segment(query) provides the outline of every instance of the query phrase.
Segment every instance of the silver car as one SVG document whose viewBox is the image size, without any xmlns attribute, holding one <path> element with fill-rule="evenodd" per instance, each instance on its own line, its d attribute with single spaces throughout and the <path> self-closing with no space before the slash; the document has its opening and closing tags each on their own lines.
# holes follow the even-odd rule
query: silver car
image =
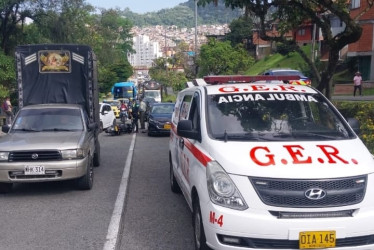
<svg viewBox="0 0 374 250">
<path fill-rule="evenodd" d="M 8 133 L 4 136 L 0 137 L 0 192 L 7 192 L 11 190 L 13 183 L 56 181 L 75 179 L 78 189 L 91 189 L 93 182 L 93 165 L 99 165 L 99 150 L 95 141 L 95 128 L 96 124 L 90 122 L 88 116 L 84 110 L 80 105 L 64 104 L 39 104 L 24 107 L 18 113 L 10 129 L 3 129 L 3 131 Z"/>
</svg>

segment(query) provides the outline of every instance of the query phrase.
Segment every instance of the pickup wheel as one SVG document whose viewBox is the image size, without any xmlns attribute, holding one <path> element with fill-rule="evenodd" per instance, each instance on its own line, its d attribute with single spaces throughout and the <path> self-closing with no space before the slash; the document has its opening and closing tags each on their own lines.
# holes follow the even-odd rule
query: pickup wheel
<svg viewBox="0 0 374 250">
<path fill-rule="evenodd" d="M 177 182 L 174 174 L 173 167 L 171 161 L 171 156 L 169 156 L 170 172 L 170 183 L 171 189 L 173 193 L 180 193 L 181 191 L 179 186 Z"/>
<path fill-rule="evenodd" d="M 91 156 L 87 156 L 89 157 L 87 167 L 86 174 L 83 176 L 77 179 L 76 182 L 77 188 L 81 190 L 89 190 L 92 188 L 93 184 L 93 179 L 94 175 L 93 168 L 93 159 Z"/>
<path fill-rule="evenodd" d="M 103 132 L 103 122 L 100 122 L 99 127 L 99 133 Z"/>
<path fill-rule="evenodd" d="M 0 193 L 7 193 L 11 192 L 13 184 L 14 183 L 0 183 Z"/>
<path fill-rule="evenodd" d="M 195 250 L 212 250 L 207 246 L 206 242 L 206 238 L 203 225 L 201 211 L 198 198 L 196 198 L 193 204 L 193 211 L 192 218 L 193 222 L 194 232 Z"/>
</svg>

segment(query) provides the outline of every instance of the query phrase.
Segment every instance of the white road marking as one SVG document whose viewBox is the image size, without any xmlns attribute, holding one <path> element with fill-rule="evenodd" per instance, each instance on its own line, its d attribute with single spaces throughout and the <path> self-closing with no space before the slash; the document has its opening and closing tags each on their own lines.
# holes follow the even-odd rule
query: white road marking
<svg viewBox="0 0 374 250">
<path fill-rule="evenodd" d="M 124 170 L 122 178 L 114 208 L 108 230 L 105 243 L 103 249 L 104 250 L 112 250 L 116 249 L 117 242 L 119 234 L 119 230 L 121 225 L 122 218 L 127 189 L 128 184 L 131 165 L 134 150 L 136 135 L 134 132 L 131 143 L 125 164 Z"/>
</svg>

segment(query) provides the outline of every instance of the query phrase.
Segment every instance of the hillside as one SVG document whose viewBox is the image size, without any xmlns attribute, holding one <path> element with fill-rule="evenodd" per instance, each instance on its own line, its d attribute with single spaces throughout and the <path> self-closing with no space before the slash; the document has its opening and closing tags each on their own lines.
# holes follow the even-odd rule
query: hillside
<svg viewBox="0 0 374 250">
<path fill-rule="evenodd" d="M 132 21 L 133 25 L 142 27 L 144 26 L 167 25 L 175 25 L 179 27 L 194 27 L 195 23 L 194 12 L 195 5 L 194 0 L 188 0 L 187 2 L 179 4 L 179 5 L 173 8 L 163 9 L 159 11 L 155 12 L 150 12 L 143 14 L 138 14 L 133 12 L 126 8 L 122 13 L 125 17 Z M 234 19 L 239 17 L 243 12 L 239 9 L 234 10 L 225 7 L 223 0 L 220 0 L 217 6 L 213 4 L 206 5 L 205 7 L 199 6 L 197 11 L 198 15 L 198 25 L 207 24 L 219 24 L 230 23 Z"/>
</svg>

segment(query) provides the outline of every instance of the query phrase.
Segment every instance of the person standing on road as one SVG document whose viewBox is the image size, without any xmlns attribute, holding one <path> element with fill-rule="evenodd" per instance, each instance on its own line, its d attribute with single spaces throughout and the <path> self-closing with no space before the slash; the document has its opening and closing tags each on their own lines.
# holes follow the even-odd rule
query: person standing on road
<svg viewBox="0 0 374 250">
<path fill-rule="evenodd" d="M 3 104 L 2 107 L 3 110 L 6 115 L 6 124 L 10 126 L 12 124 L 14 117 L 14 115 L 12 111 L 12 106 L 10 101 L 10 97 L 6 97 L 6 99 L 5 99 Z"/>
<path fill-rule="evenodd" d="M 145 113 L 147 106 L 146 108 L 146 104 L 142 98 L 140 101 L 139 113 L 140 115 L 140 121 L 141 129 L 144 130 L 145 128 Z"/>
<path fill-rule="evenodd" d="M 133 130 L 136 133 L 138 133 L 138 127 L 139 111 L 139 104 L 134 101 L 132 108 L 132 113 L 131 111 L 132 116 Z"/>
<path fill-rule="evenodd" d="M 361 74 L 358 70 L 355 74 L 355 75 L 353 79 L 354 85 L 354 89 L 353 96 L 357 95 L 356 94 L 356 90 L 358 89 L 359 91 L 359 95 L 362 96 L 362 79 Z"/>
</svg>

